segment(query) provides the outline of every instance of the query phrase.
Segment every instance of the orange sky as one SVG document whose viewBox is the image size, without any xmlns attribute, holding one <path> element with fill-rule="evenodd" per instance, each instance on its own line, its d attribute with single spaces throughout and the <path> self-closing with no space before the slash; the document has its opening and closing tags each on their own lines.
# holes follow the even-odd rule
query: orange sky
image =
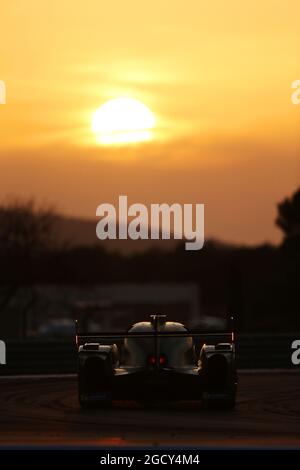
<svg viewBox="0 0 300 470">
<path fill-rule="evenodd" d="M 154 0 L 150 2 L 133 0 L 104 2 L 97 0 L 74 1 L 68 0 L 1 0 L 0 61 L 0 79 L 5 80 L 7 89 L 7 104 L 0 107 L 0 199 L 11 197 L 34 197 L 39 203 L 50 202 L 64 213 L 92 217 L 100 202 L 116 202 L 119 194 L 127 194 L 131 202 L 197 202 L 206 204 L 206 234 L 229 241 L 255 243 L 267 240 L 278 241 L 281 233 L 274 227 L 275 204 L 299 185 L 299 142 L 300 106 L 291 105 L 291 82 L 300 78 L 300 5 L 298 1 L 285 2 L 272 0 L 250 1 Z M 97 144 L 90 126 L 92 113 L 108 99 L 127 95 L 145 103 L 158 118 L 153 142 L 127 147 L 102 147 Z"/>
</svg>

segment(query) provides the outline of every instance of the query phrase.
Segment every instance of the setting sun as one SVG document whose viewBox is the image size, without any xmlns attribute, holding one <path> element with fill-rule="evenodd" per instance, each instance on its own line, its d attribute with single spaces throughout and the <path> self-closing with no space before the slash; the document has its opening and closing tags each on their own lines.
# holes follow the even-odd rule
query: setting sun
<svg viewBox="0 0 300 470">
<path fill-rule="evenodd" d="M 92 129 L 96 136 L 99 143 L 107 145 L 133 143 L 145 141 L 152 139 L 152 130 L 155 125 L 155 117 L 148 107 L 142 103 L 132 98 L 117 98 L 104 103 L 100 108 L 95 111 L 92 120 Z"/>
</svg>

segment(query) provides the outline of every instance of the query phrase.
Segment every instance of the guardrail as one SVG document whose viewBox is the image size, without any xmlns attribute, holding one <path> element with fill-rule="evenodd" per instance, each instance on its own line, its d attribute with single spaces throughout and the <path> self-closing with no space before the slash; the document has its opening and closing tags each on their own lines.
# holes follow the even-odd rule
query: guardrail
<svg viewBox="0 0 300 470">
<path fill-rule="evenodd" d="M 77 360 L 76 347 L 73 341 L 55 341 L 57 342 L 42 341 L 6 342 L 6 365 L 0 365 L 0 375 L 27 374 L 47 374 L 74 373 L 77 369 Z M 300 333 L 296 334 L 278 335 L 240 335 L 237 342 L 237 356 L 238 368 L 245 369 L 275 368 L 294 369 L 298 368 L 291 363 L 291 356 L 292 352 L 291 345 L 295 339 L 300 339 Z"/>
</svg>

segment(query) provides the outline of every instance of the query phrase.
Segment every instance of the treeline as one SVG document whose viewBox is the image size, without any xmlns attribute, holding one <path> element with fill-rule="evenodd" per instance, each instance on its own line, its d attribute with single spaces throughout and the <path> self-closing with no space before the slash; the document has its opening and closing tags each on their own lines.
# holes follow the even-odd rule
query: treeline
<svg viewBox="0 0 300 470">
<path fill-rule="evenodd" d="M 206 242 L 205 247 L 197 252 L 186 251 L 181 243 L 172 252 L 154 249 L 128 257 L 117 253 L 111 253 L 98 246 L 67 247 L 57 245 L 51 231 L 51 226 L 56 215 L 52 210 L 38 209 L 31 203 L 22 204 L 16 203 L 0 207 L 0 308 L 13 296 L 14 288 L 26 284 L 72 284 L 83 285 L 122 282 L 193 282 L 199 285 L 201 294 L 200 305 L 207 315 L 220 315 L 231 311 L 237 318 L 240 331 L 300 331 L 300 189 L 291 196 L 278 204 L 278 216 L 276 222 L 284 232 L 284 238 L 281 246 L 264 245 L 253 247 L 242 247 L 227 245 L 212 240 Z"/>
</svg>

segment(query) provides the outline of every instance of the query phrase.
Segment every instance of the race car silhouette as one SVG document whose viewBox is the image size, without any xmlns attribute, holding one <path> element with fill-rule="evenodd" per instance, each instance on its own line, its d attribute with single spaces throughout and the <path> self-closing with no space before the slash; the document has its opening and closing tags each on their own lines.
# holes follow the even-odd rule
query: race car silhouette
<svg viewBox="0 0 300 470">
<path fill-rule="evenodd" d="M 202 400 L 204 406 L 211 408 L 215 407 L 231 409 L 235 406 L 237 383 L 234 336 L 233 332 L 206 333 L 202 331 L 190 331 L 181 323 L 166 321 L 166 315 L 151 315 L 150 321 L 136 323 L 125 333 L 79 333 L 76 329 L 76 339 L 79 359 L 78 382 L 79 403 L 83 407 L 93 406 L 110 407 L 113 400 L 135 400 L 145 404 L 177 400 Z M 225 338 L 226 342 L 218 342 Z"/>
</svg>

